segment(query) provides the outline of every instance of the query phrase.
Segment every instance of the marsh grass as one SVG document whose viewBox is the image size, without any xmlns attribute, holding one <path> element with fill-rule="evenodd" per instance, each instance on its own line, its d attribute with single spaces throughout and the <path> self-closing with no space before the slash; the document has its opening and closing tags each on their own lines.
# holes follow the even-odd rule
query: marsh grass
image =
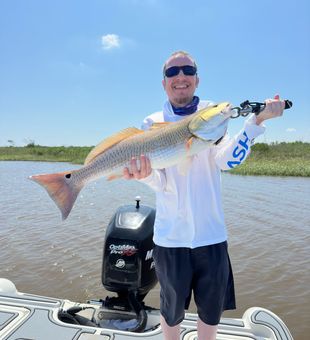
<svg viewBox="0 0 310 340">
<path fill-rule="evenodd" d="M 228 172 L 235 174 L 246 175 L 288 176 L 295 176 L 310 177 L 310 143 L 296 142 L 291 143 L 271 143 L 273 144 L 258 143 L 253 146 L 251 153 L 246 161 L 243 164 Z M 83 164 L 84 160 L 92 147 L 78 147 L 74 146 L 64 147 L 51 147 L 29 144 L 28 146 L 22 147 L 0 147 L 0 160 L 42 161 L 56 162 L 69 162 L 79 164 Z"/>
<path fill-rule="evenodd" d="M 251 175 L 282 176 L 295 176 L 310 177 L 310 143 L 296 142 L 290 143 L 274 143 L 270 144 L 260 143 L 255 144 L 252 148 L 251 153 L 245 162 L 241 165 L 230 171 L 232 174 Z"/>
<path fill-rule="evenodd" d="M 69 162 L 79 164 L 83 164 L 84 160 L 92 147 L 77 147 L 73 146 L 65 147 L 64 146 L 58 147 L 49 147 L 37 145 L 31 145 L 23 147 L 0 147 L 0 160 L 10 160 L 37 161 L 60 162 Z"/>
</svg>

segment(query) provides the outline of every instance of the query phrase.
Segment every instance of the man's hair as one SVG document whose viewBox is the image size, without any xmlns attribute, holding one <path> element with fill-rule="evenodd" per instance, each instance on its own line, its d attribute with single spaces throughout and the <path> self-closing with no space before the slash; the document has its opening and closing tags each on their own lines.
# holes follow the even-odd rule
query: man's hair
<svg viewBox="0 0 310 340">
<path fill-rule="evenodd" d="M 165 72 L 167 65 L 168 60 L 170 60 L 172 58 L 179 56 L 183 56 L 187 57 L 192 60 L 193 63 L 197 70 L 197 65 L 194 59 L 188 52 L 181 50 L 173 52 L 169 57 L 168 57 L 163 66 L 163 73 L 165 76 Z"/>
</svg>

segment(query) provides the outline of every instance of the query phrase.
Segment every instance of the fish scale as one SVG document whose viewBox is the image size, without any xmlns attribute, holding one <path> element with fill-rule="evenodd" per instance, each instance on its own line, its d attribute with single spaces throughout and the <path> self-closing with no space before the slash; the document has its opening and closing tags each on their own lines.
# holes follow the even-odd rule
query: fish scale
<svg viewBox="0 0 310 340">
<path fill-rule="evenodd" d="M 96 160 L 88 166 L 91 169 L 99 176 L 106 176 L 112 174 L 119 175 L 125 166 L 129 166 L 129 162 L 132 157 L 138 157 L 142 154 L 148 156 L 150 159 L 153 169 L 159 168 L 157 164 L 163 163 L 163 160 L 167 158 L 167 155 L 172 153 L 180 147 L 185 151 L 185 146 L 186 142 L 192 135 L 188 129 L 188 123 L 182 122 L 178 128 L 172 127 L 167 127 L 166 131 L 159 131 L 159 133 L 154 132 L 148 139 L 143 135 L 138 135 L 121 142 L 113 147 L 103 154 L 98 156 Z"/>
</svg>

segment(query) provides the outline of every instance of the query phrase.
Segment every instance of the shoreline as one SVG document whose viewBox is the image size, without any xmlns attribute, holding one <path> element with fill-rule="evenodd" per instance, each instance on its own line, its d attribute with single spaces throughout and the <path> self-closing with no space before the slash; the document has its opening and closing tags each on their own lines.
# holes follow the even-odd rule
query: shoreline
<svg viewBox="0 0 310 340">
<path fill-rule="evenodd" d="M 276 143 L 272 144 L 258 143 L 252 146 L 251 153 L 245 162 L 232 170 L 224 171 L 232 174 L 241 175 L 268 176 L 277 176 L 306 177 L 310 177 L 310 143 L 296 142 L 290 143 Z M 56 162 L 67 162 L 82 165 L 87 155 L 93 147 L 91 146 L 72 146 L 66 147 L 62 146 L 58 147 L 43 146 L 31 144 L 23 147 L 7 146 L 9 147 L 0 147 L 0 161 L 33 161 Z"/>
</svg>

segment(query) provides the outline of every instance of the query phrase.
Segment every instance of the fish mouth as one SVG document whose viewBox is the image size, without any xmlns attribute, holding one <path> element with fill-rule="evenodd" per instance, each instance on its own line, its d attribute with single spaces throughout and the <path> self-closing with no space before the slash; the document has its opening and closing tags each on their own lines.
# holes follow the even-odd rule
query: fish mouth
<svg viewBox="0 0 310 340">
<path fill-rule="evenodd" d="M 228 103 L 226 107 L 221 111 L 220 115 L 222 115 L 224 119 L 225 120 L 231 117 L 234 113 L 233 109 L 232 111 L 233 105 Z"/>
</svg>

